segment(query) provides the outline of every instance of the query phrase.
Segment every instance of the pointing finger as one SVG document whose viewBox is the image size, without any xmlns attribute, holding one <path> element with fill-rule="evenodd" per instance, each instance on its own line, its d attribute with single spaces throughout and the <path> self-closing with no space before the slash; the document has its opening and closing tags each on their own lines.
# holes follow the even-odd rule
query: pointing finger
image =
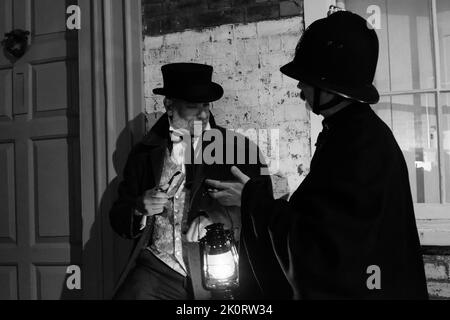
<svg viewBox="0 0 450 320">
<path fill-rule="evenodd" d="M 235 166 L 234 165 L 231 169 L 231 173 L 242 183 L 244 184 L 247 183 L 250 178 L 243 173 Z"/>
<path fill-rule="evenodd" d="M 224 191 L 221 191 L 217 192 L 213 192 L 208 194 L 212 197 L 212 198 L 217 200 L 222 198 L 228 195 L 228 192 Z"/>
<path fill-rule="evenodd" d="M 226 188 L 226 183 L 224 183 L 220 181 L 216 180 L 206 179 L 205 182 L 209 185 L 215 188 L 223 189 Z"/>
</svg>

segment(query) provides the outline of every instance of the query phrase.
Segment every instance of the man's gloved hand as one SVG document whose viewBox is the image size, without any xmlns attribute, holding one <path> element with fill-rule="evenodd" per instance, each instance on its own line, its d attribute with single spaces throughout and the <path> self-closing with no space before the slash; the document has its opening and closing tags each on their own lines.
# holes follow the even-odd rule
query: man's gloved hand
<svg viewBox="0 0 450 320">
<path fill-rule="evenodd" d="M 214 180 L 208 179 L 204 181 L 211 187 L 209 190 L 209 194 L 212 198 L 217 200 L 221 205 L 226 206 L 234 206 L 241 207 L 241 197 L 242 191 L 246 183 L 250 180 L 249 177 L 242 173 L 237 167 L 233 166 L 231 169 L 231 173 L 237 178 L 237 181 L 229 182 L 225 182 Z"/>
</svg>

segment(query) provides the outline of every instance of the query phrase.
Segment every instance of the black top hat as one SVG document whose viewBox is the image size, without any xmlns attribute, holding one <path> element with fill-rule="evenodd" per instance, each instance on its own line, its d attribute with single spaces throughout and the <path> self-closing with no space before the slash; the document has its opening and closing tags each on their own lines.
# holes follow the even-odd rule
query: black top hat
<svg viewBox="0 0 450 320">
<path fill-rule="evenodd" d="M 222 87 L 218 84 L 211 81 L 212 77 L 213 67 L 205 64 L 189 63 L 172 63 L 162 66 L 161 69 L 163 75 L 164 87 L 162 88 L 157 88 L 153 90 L 153 94 L 164 95 L 171 98 L 176 98 L 191 102 L 212 102 L 218 100 L 222 97 L 224 92 Z"/>
<path fill-rule="evenodd" d="M 375 31 L 369 27 L 368 22 L 356 14 L 346 11 L 339 11 L 326 18 L 315 21 L 304 32 L 297 46 L 294 60 L 280 68 L 281 72 L 290 77 L 321 89 L 329 91 L 346 98 L 350 98 L 365 103 L 376 103 L 379 99 L 378 91 L 372 84 L 377 66 L 379 49 L 378 38 Z"/>
</svg>

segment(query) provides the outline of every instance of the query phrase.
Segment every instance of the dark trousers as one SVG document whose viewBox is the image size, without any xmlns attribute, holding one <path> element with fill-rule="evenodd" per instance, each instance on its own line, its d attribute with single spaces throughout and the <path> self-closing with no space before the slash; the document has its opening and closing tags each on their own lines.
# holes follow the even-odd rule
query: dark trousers
<svg viewBox="0 0 450 320">
<path fill-rule="evenodd" d="M 148 250 L 142 250 L 136 261 L 136 265 L 131 271 L 113 298 L 115 300 L 189 300 L 193 298 L 191 282 L 188 278 L 183 276 L 172 269 L 156 257 Z"/>
</svg>

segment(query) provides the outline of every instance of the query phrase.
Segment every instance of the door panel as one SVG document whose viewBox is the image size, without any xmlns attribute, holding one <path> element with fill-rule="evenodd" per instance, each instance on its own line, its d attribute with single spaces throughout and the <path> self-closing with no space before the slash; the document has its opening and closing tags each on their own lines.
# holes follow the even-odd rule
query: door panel
<svg viewBox="0 0 450 320">
<path fill-rule="evenodd" d="M 50 139 L 46 140 L 34 141 L 33 145 L 34 149 L 33 163 L 34 163 L 33 169 L 36 178 L 34 190 L 36 202 L 35 206 L 36 210 L 36 233 L 37 237 L 36 242 L 40 240 L 55 238 L 54 241 L 68 240 L 70 235 L 69 220 L 69 215 L 64 213 L 70 213 L 69 202 L 69 172 L 67 155 L 68 153 L 68 145 L 66 139 Z"/>
<path fill-rule="evenodd" d="M 46 63 L 33 66 L 33 74 L 36 85 L 36 98 L 34 108 L 35 112 L 44 111 L 64 109 L 68 109 L 67 79 L 67 69 L 65 61 L 56 61 L 58 62 Z"/>
<path fill-rule="evenodd" d="M 80 297 L 79 292 L 68 291 L 65 287 L 66 271 L 68 265 L 81 265 L 81 230 L 78 110 L 77 37 L 75 32 L 65 30 L 66 8 L 71 1 L 60 0 L 0 0 L 0 36 L 16 27 L 30 31 L 29 47 L 24 57 L 14 60 L 0 52 L 0 258 L 0 299 L 55 299 Z"/>
<path fill-rule="evenodd" d="M 34 0 L 34 16 L 33 31 L 35 35 L 41 35 L 58 32 L 64 32 L 66 27 L 65 15 L 66 7 L 66 1 L 44 0 Z"/>
<path fill-rule="evenodd" d="M 2 284 L 0 287 L 0 300 L 14 300 L 18 298 L 17 291 L 17 266 L 0 266 L 0 283 Z"/>
<path fill-rule="evenodd" d="M 14 143 L 2 143 L 0 146 L 0 202 L 2 205 L 2 213 L 0 216 L 0 239 L 1 243 L 16 243 L 16 222 L 15 193 L 14 162 Z"/>
<path fill-rule="evenodd" d="M 66 269 L 64 266 L 53 266 L 37 265 L 35 268 L 37 284 L 38 299 L 49 300 L 57 299 L 61 294 L 61 286 L 65 283 Z M 59 286 L 54 284 L 59 284 Z"/>
<path fill-rule="evenodd" d="M 0 71 L 0 121 L 11 121 L 12 111 L 12 68 L 7 68 Z"/>
</svg>

